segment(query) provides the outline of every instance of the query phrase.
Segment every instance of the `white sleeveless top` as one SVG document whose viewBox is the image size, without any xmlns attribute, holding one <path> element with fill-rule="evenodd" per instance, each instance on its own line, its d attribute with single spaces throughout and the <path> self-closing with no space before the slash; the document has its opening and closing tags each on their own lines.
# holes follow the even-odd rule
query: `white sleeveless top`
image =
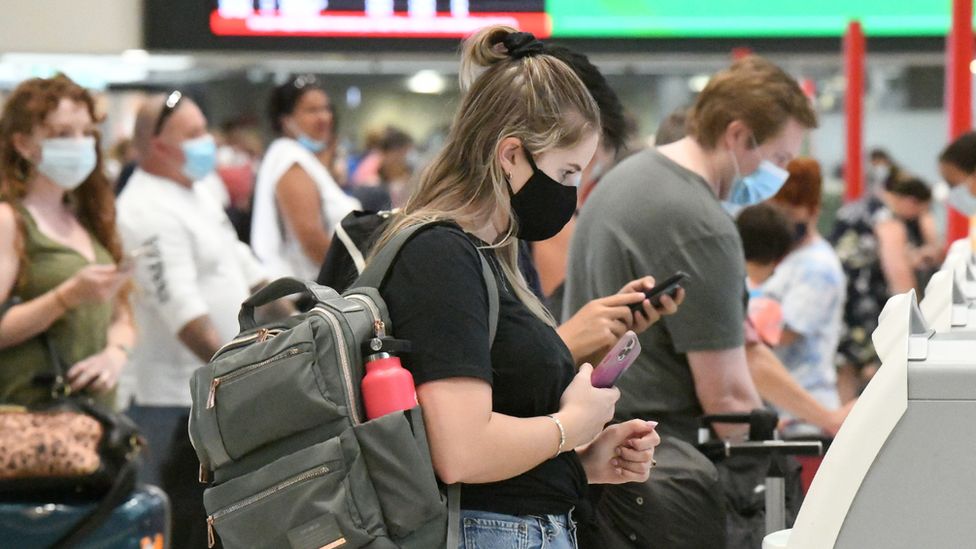
<svg viewBox="0 0 976 549">
<path fill-rule="evenodd" d="M 288 169 L 297 163 L 312 179 L 318 188 L 323 216 L 328 234 L 333 235 L 335 228 L 348 213 L 361 208 L 359 201 L 345 194 L 320 161 L 294 139 L 282 137 L 275 140 L 269 147 L 261 163 L 255 186 L 251 235 L 251 246 L 272 279 L 287 276 L 311 280 L 315 279 L 321 267 L 305 255 L 297 238 L 281 217 L 276 203 L 275 190 L 279 180 Z"/>
</svg>

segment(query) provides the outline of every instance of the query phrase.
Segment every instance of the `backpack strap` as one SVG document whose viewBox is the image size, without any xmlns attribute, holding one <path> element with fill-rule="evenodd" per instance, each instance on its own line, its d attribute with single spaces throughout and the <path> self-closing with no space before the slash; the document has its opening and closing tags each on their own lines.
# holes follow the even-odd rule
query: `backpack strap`
<svg viewBox="0 0 976 549">
<path fill-rule="evenodd" d="M 456 483 L 447 486 L 448 522 L 448 527 L 446 539 L 446 548 L 453 549 L 459 547 L 460 541 L 460 497 L 461 483 Z"/>
<path fill-rule="evenodd" d="M 439 225 L 454 226 L 446 222 L 432 222 L 412 226 L 400 231 L 382 248 L 351 287 L 364 286 L 379 289 L 403 246 L 421 231 Z M 493 342 L 496 334 L 499 315 L 499 292 L 494 272 L 484 254 L 478 249 L 478 255 L 481 261 L 483 278 L 488 296 L 489 322 L 489 341 Z M 461 483 L 456 483 L 447 486 L 448 525 L 446 543 L 447 549 L 457 549 L 460 541 L 460 517 Z"/>
<path fill-rule="evenodd" d="M 363 254 L 354 241 L 350 236 L 343 225 L 341 223 L 335 227 L 335 236 L 341 241 L 345 247 L 356 268 L 358 274 L 361 274 L 365 268 L 365 259 Z"/>
<path fill-rule="evenodd" d="M 421 231 L 436 226 L 448 226 L 454 228 L 453 224 L 441 221 L 437 221 L 412 226 L 399 231 L 378 253 L 351 287 L 370 287 L 379 289 L 385 281 L 388 274 L 402 247 Z M 486 257 L 478 249 L 478 254 L 481 261 L 483 277 L 488 295 L 489 317 L 489 340 L 493 342 L 496 334 L 499 314 L 499 296 L 497 284 L 494 273 Z"/>
<path fill-rule="evenodd" d="M 446 485 L 446 493 L 448 513 L 448 528 L 446 538 L 446 549 L 457 549 L 460 541 L 460 499 L 461 483 Z M 417 408 L 405 412 L 416 438 L 418 445 L 423 453 L 429 455 L 430 451 L 421 410 Z M 422 436 L 417 436 L 418 432 Z"/>
</svg>

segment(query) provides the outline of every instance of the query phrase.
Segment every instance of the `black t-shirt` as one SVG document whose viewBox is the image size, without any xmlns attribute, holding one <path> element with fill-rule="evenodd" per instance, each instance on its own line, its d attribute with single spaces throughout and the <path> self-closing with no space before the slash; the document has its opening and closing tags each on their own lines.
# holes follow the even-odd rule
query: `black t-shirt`
<svg viewBox="0 0 976 549">
<path fill-rule="evenodd" d="M 505 280 L 492 250 L 483 250 L 494 270 L 500 293 L 499 319 L 494 345 L 489 340 L 487 291 L 484 283 L 478 248 L 483 242 L 452 227 L 438 226 L 423 231 L 404 246 L 381 291 L 389 309 L 396 337 L 412 341 L 414 351 L 406 364 L 418 386 L 426 382 L 453 377 L 471 377 L 484 380 L 492 386 L 492 408 L 495 412 L 517 417 L 534 417 L 557 412 L 561 395 L 574 376 L 575 368 L 571 354 L 556 332 L 536 317 L 516 297 Z M 494 483 L 463 485 L 461 508 L 517 515 L 562 514 L 577 505 L 586 488 L 586 476 L 576 452 L 565 452 L 514 478 Z"/>
</svg>

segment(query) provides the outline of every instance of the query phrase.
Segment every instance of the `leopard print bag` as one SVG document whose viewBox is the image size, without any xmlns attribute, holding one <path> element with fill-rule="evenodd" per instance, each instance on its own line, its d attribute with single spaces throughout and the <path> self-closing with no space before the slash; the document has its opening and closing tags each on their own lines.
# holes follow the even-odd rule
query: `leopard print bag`
<svg viewBox="0 0 976 549">
<path fill-rule="evenodd" d="M 93 417 L 73 411 L 28 412 L 25 408 L 0 409 L 0 433 L 13 434 L 17 436 L 0 435 L 0 481 L 35 478 L 65 478 L 80 477 L 95 474 L 101 465 L 99 445 L 103 435 L 102 425 Z"/>
<path fill-rule="evenodd" d="M 33 410 L 20 407 L 0 407 L 0 498 L 43 497 L 58 499 L 65 497 L 91 498 L 101 496 L 111 488 L 122 467 L 134 459 L 145 443 L 134 423 L 125 415 L 105 410 L 87 399 L 65 398 L 43 409 Z"/>
</svg>

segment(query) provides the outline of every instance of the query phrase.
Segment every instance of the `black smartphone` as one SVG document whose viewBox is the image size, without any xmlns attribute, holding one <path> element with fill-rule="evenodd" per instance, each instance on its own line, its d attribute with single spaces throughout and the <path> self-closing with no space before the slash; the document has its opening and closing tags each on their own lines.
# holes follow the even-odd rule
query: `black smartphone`
<svg viewBox="0 0 976 549">
<path fill-rule="evenodd" d="M 649 300 L 654 308 L 659 308 L 661 305 L 660 299 L 662 295 L 666 294 L 674 298 L 681 287 L 681 283 L 691 276 L 683 271 L 678 271 L 673 275 L 649 290 L 645 291 L 645 298 Z M 638 312 L 642 310 L 642 305 L 643 301 L 629 305 L 630 309 L 634 312 Z"/>
</svg>

